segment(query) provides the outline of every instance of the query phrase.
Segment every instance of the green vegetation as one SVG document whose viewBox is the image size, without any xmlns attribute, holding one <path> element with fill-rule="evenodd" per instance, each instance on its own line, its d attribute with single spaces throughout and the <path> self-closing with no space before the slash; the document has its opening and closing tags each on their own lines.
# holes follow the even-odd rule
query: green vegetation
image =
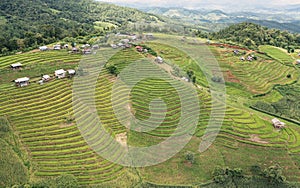
<svg viewBox="0 0 300 188">
<path fill-rule="evenodd" d="M 267 48 L 275 51 L 276 53 L 273 58 L 253 51 L 241 51 L 239 55 L 236 55 L 232 52 L 236 49 L 232 48 L 226 47 L 221 48 L 212 46 L 210 48 L 213 53 L 217 59 L 224 72 L 224 77 L 226 82 L 231 83 L 237 83 L 245 87 L 249 91 L 253 94 L 265 94 L 271 91 L 275 85 L 282 85 L 291 84 L 297 81 L 299 76 L 299 72 L 293 65 L 293 60 L 283 51 L 275 47 L 262 46 L 263 49 Z M 257 60 L 249 61 L 244 61 L 240 60 L 240 57 L 246 57 L 250 55 L 255 55 L 257 58 Z"/>
<path fill-rule="evenodd" d="M 0 119 L 0 160 L 0 170 L 1 168 L 0 175 L 0 187 L 13 186 L 11 185 L 19 184 L 23 184 L 27 182 L 28 180 L 28 170 L 22 160 L 20 149 L 18 145 L 15 141 L 16 138 L 12 131 L 12 127 L 10 127 L 10 124 L 8 120 L 5 116 L 1 116 Z"/>
<path fill-rule="evenodd" d="M 282 86 L 278 86 L 275 88 L 283 97 L 283 98 L 275 102 L 269 103 L 265 101 L 257 102 L 254 106 L 254 107 L 279 116 L 292 119 L 300 122 L 300 113 L 299 109 L 300 105 L 299 100 L 300 85 L 298 84 L 293 84 L 295 85 Z"/>
<path fill-rule="evenodd" d="M 95 36 L 104 36 L 106 32 L 114 30 L 118 27 L 120 27 L 121 31 L 125 31 L 125 27 L 129 27 L 138 22 L 152 23 L 163 22 L 163 20 L 151 14 L 147 14 L 132 8 L 127 8 L 99 2 L 92 0 L 71 0 L 66 3 L 62 0 L 37 0 L 33 2 L 26 2 L 22 0 L 11 1 L 7 0 L 0 1 L 1 18 L 0 21 L 1 25 L 0 32 L 0 54 L 6 54 L 10 52 L 20 51 L 24 51 L 36 48 L 39 45 L 50 44 L 66 38 L 75 41 L 83 37 L 91 38 Z M 150 23 L 148 29 L 151 28 Z"/>
<path fill-rule="evenodd" d="M 278 86 L 292 83 L 298 78 L 298 72 L 294 67 L 288 66 L 269 56 L 246 50 L 244 55 L 253 54 L 258 58 L 251 62 L 241 62 L 230 48 L 211 47 L 224 70 L 233 72 L 224 79 L 231 92 L 228 101 L 217 101 L 213 108 L 221 109 L 221 102 L 227 102 L 226 113 L 221 130 L 214 144 L 206 152 L 198 153 L 199 144 L 207 126 L 212 108 L 212 102 L 206 78 L 196 63 L 183 52 L 174 47 L 154 42 L 146 42 L 146 46 L 166 61 L 166 66 L 172 67 L 179 77 L 174 76 L 171 71 L 161 70 L 159 77 L 140 80 L 130 91 L 130 97 L 126 98 L 127 87 L 117 87 L 117 105 L 130 104 L 126 107 L 145 127 L 160 123 L 156 128 L 148 132 L 131 131 L 121 124 L 114 111 L 112 99 L 112 90 L 117 80 L 116 75 L 122 76 L 122 72 L 127 67 L 132 74 L 126 75 L 126 79 L 134 81 L 136 68 L 128 65 L 138 62 L 143 65 L 138 71 L 154 72 L 159 66 L 148 53 L 138 53 L 133 47 L 119 51 L 107 61 L 104 57 L 96 60 L 108 62 L 100 73 L 96 84 L 95 101 L 97 112 L 106 131 L 114 137 L 126 132 L 128 145 L 140 147 L 154 145 L 167 139 L 176 129 L 181 116 L 181 108 L 180 99 L 174 85 L 181 89 L 186 85 L 196 88 L 200 102 L 199 120 L 195 133 L 184 149 L 166 162 L 153 166 L 133 169 L 120 166 L 104 159 L 94 152 L 86 143 L 75 124 L 72 102 L 72 79 L 53 80 L 42 85 L 34 82 L 40 79 L 40 74 L 52 74 L 58 68 L 77 68 L 80 55 L 69 54 L 65 51 L 28 53 L 0 58 L 0 106 L 0 116 L 7 118 L 0 120 L 0 130 L 4 135 L 11 134 L 12 130 L 19 135 L 7 138 L 11 150 L 6 157 L 10 156 L 19 171 L 20 177 L 16 176 L 9 182 L 10 178 L 6 177 L 1 185 L 26 184 L 37 187 L 77 187 L 94 185 L 101 187 L 132 187 L 133 185 L 152 186 L 163 184 L 170 185 L 199 185 L 214 179 L 212 183 L 202 186 L 207 187 L 215 187 L 245 185 L 256 185 L 262 187 L 271 183 L 282 186 L 289 185 L 286 181 L 299 181 L 300 173 L 299 167 L 300 139 L 300 127 L 286 120 L 287 126 L 284 130 L 275 130 L 271 123 L 272 117 L 252 110 L 242 104 L 262 100 L 271 104 L 276 103 L 280 100 L 290 101 L 298 92 L 296 85 Z M 29 87 L 17 88 L 9 81 L 22 76 L 29 76 L 33 80 Z M 24 63 L 24 68 L 20 70 L 10 70 L 9 65 L 14 62 Z M 161 123 L 156 119 L 151 119 L 150 110 L 155 116 L 165 112 L 166 116 Z M 181 76 L 195 78 L 195 84 L 190 84 L 180 80 Z M 152 109 L 151 104 L 158 98 L 165 102 L 165 106 L 156 106 Z M 295 104 L 294 113 L 283 111 L 299 117 L 299 108 Z M 83 109 L 82 101 L 75 99 L 76 108 Z M 20 145 L 12 140 L 20 140 L 26 150 L 22 151 Z M 252 98 L 252 94 L 266 94 L 261 97 Z M 219 120 L 222 114 L 215 114 L 214 119 Z M 276 84 L 277 93 L 271 92 Z M 83 85 L 87 85 L 91 80 L 85 80 Z M 8 128 L 6 121 L 14 126 Z M 146 58 L 150 61 L 137 61 Z M 193 110 L 194 104 L 189 105 Z M 238 82 L 232 82 L 235 78 Z"/>
<path fill-rule="evenodd" d="M 282 63 L 283 64 L 290 66 L 292 66 L 295 60 L 282 49 L 277 48 L 273 46 L 265 45 L 267 46 L 260 46 L 259 49 L 260 51 L 264 52 L 271 57 L 276 60 Z"/>
<path fill-rule="evenodd" d="M 257 49 L 258 46 L 263 45 L 270 45 L 288 49 L 294 48 L 294 46 L 300 46 L 300 34 L 293 34 L 286 31 L 282 31 L 275 29 L 269 29 L 266 27 L 251 23 L 244 22 L 246 23 L 235 24 L 229 27 L 217 32 L 213 33 L 209 36 L 210 38 L 224 40 L 228 42 L 232 42 L 240 44 L 248 48 L 253 49 Z"/>
</svg>

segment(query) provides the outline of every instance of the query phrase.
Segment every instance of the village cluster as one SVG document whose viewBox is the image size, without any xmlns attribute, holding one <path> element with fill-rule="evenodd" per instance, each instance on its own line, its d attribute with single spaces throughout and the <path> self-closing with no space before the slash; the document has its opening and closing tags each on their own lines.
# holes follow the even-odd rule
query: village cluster
<svg viewBox="0 0 300 188">
<path fill-rule="evenodd" d="M 69 77 L 73 77 L 76 73 L 77 72 L 73 69 L 63 70 L 65 69 L 59 69 L 61 70 L 56 70 L 54 73 L 54 78 L 62 79 L 68 76 Z M 22 77 L 24 78 L 19 78 L 15 80 L 14 79 L 14 83 L 17 85 L 15 86 L 21 87 L 28 86 L 30 83 L 30 78 L 28 77 Z M 42 75 L 41 80 L 38 81 L 39 84 L 42 84 L 49 81 L 53 79 L 50 75 Z M 11 69 L 16 70 L 21 69 L 23 65 L 21 63 L 17 63 L 15 64 L 11 64 Z"/>
<path fill-rule="evenodd" d="M 97 50 L 99 49 L 99 45 L 96 45 L 98 44 L 92 46 L 88 44 L 85 44 L 81 46 L 80 49 L 76 47 L 75 46 L 71 48 L 71 52 L 70 50 L 69 53 L 73 53 L 77 54 L 78 53 L 82 53 L 84 55 L 89 55 L 93 53 L 93 50 Z M 47 46 L 43 46 L 39 47 L 40 52 L 41 51 L 56 50 L 69 49 L 69 46 L 70 45 L 66 44 L 62 46 L 61 44 L 57 44 L 52 47 L 54 48 L 48 48 Z"/>
<path fill-rule="evenodd" d="M 250 55 L 248 55 L 245 59 L 245 56 L 241 56 L 240 59 L 242 61 L 250 61 L 250 62 L 254 60 L 255 60 L 256 57 L 252 54 Z M 233 51 L 234 55 L 239 55 L 240 53 L 240 51 L 239 50 L 235 50 Z"/>
</svg>

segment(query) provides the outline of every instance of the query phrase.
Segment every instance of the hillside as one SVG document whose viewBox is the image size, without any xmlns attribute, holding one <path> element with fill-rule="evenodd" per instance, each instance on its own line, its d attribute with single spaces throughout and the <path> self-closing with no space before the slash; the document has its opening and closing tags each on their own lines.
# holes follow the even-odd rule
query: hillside
<svg viewBox="0 0 300 188">
<path fill-rule="evenodd" d="M 300 34 L 293 34 L 286 31 L 282 31 L 275 29 L 269 29 L 265 27 L 255 24 L 247 22 L 238 24 L 232 25 L 218 32 L 212 33 L 211 37 L 215 39 L 219 39 L 244 45 L 249 48 L 256 48 L 260 45 L 271 45 L 288 49 L 289 48 L 294 48 L 300 45 Z"/>
<path fill-rule="evenodd" d="M 42 0 L 28 1 L 18 0 L 14 1 L 6 0 L 0 1 L 0 53 L 5 53 L 16 50 L 22 50 L 39 45 L 52 43 L 67 37 L 72 37 L 102 35 L 106 32 L 114 29 L 118 27 L 125 26 L 129 23 L 142 22 L 156 23 L 161 21 L 159 17 L 144 13 L 135 9 L 116 6 L 111 4 L 102 3 L 91 0 L 71 0 L 67 1 L 63 0 Z M 100 25 L 100 29 L 97 23 L 105 23 Z"/>
</svg>

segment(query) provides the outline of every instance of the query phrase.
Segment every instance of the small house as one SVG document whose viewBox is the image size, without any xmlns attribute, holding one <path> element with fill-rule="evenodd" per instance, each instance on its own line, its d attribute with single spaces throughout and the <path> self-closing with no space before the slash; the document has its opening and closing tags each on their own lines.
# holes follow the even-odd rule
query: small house
<svg viewBox="0 0 300 188">
<path fill-rule="evenodd" d="M 238 55 L 239 54 L 239 50 L 235 50 L 233 51 L 235 55 Z"/>
<path fill-rule="evenodd" d="M 21 87 L 28 86 L 29 84 L 29 80 L 31 80 L 27 77 L 23 77 L 25 78 L 19 78 L 15 80 L 15 82 L 16 86 Z"/>
<path fill-rule="evenodd" d="M 68 69 L 70 70 L 67 70 L 69 76 L 71 77 L 75 75 L 76 73 L 76 71 L 72 69 Z"/>
<path fill-rule="evenodd" d="M 276 118 L 275 118 L 273 119 L 272 120 L 273 126 L 278 129 L 281 129 L 285 127 L 285 123 L 282 122 Z"/>
<path fill-rule="evenodd" d="M 155 62 L 161 64 L 163 63 L 163 57 L 162 59 L 159 55 L 157 58 L 156 56 Z"/>
<path fill-rule="evenodd" d="M 22 68 L 23 65 L 20 63 L 14 63 L 16 64 L 11 64 L 10 68 L 11 66 L 11 70 L 12 68 L 14 70 Z"/>
<path fill-rule="evenodd" d="M 240 57 L 241 62 L 242 61 L 245 61 L 245 57 Z"/>
<path fill-rule="evenodd" d="M 88 49 L 84 49 L 83 52 L 84 55 L 88 55 L 92 54 L 92 51 L 89 47 Z"/>
<path fill-rule="evenodd" d="M 79 53 L 79 49 L 75 47 L 73 47 L 72 50 L 73 53 Z"/>
<path fill-rule="evenodd" d="M 97 50 L 100 48 L 99 45 L 94 45 L 93 44 L 92 49 Z"/>
<path fill-rule="evenodd" d="M 298 60 L 296 60 L 296 65 L 300 65 L 300 59 Z"/>
<path fill-rule="evenodd" d="M 135 47 L 138 52 L 143 52 L 143 47 L 139 46 L 137 46 Z"/>
<path fill-rule="evenodd" d="M 57 44 L 53 46 L 53 50 L 61 50 L 61 45 L 59 44 Z"/>
<path fill-rule="evenodd" d="M 69 47 L 68 43 L 67 45 L 66 43 L 63 47 L 64 49 L 68 49 Z"/>
<path fill-rule="evenodd" d="M 55 73 L 55 77 L 60 79 L 61 78 L 65 78 L 66 74 L 66 71 L 62 69 L 58 70 L 56 70 Z"/>
<path fill-rule="evenodd" d="M 113 49 L 117 49 L 119 47 L 117 45 L 113 44 L 111 44 L 111 46 Z"/>
<path fill-rule="evenodd" d="M 39 48 L 40 51 L 45 51 L 49 50 L 47 46 L 42 46 L 40 47 Z"/>
<path fill-rule="evenodd" d="M 189 82 L 189 79 L 185 77 L 180 78 L 184 81 Z"/>
<path fill-rule="evenodd" d="M 130 42 L 130 40 L 128 39 L 123 39 L 121 40 L 120 41 L 120 42 L 126 44 Z"/>
<path fill-rule="evenodd" d="M 253 61 L 253 57 L 252 56 L 248 56 L 247 59 L 249 61 Z"/>
<path fill-rule="evenodd" d="M 145 34 L 146 39 L 154 39 L 154 35 L 152 33 L 149 33 Z"/>
<path fill-rule="evenodd" d="M 45 82 L 49 81 L 51 78 L 49 75 L 43 75 L 42 77 L 42 81 Z"/>
</svg>

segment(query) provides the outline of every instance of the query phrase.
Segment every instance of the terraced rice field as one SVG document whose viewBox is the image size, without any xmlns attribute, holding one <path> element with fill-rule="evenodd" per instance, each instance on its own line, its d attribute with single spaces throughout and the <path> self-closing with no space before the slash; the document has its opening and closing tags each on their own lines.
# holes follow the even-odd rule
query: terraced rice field
<svg viewBox="0 0 300 188">
<path fill-rule="evenodd" d="M 245 61 L 240 61 L 239 58 L 243 55 L 237 56 L 233 55 L 233 49 L 220 48 L 212 47 L 211 49 L 217 58 L 224 71 L 230 71 L 240 83 L 246 87 L 251 93 L 255 94 L 259 94 L 266 93 L 272 89 L 275 84 L 283 85 L 287 84 L 292 83 L 298 79 L 299 73 L 295 67 L 287 65 L 263 55 L 256 54 L 259 59 L 251 62 Z M 292 77 L 288 77 L 289 74 Z M 284 52 L 279 51 L 283 54 Z"/>
<path fill-rule="evenodd" d="M 268 55 L 274 59 L 275 59 L 285 65 L 289 66 L 293 66 L 293 64 L 294 60 L 292 56 L 288 55 L 286 51 L 283 49 L 278 48 L 273 46 L 265 45 L 259 47 L 259 50 L 266 53 Z"/>
<path fill-rule="evenodd" d="M 95 184 L 115 180 L 122 174 L 126 173 L 126 168 L 103 159 L 90 148 L 82 137 L 73 119 L 73 103 L 78 110 L 86 108 L 81 101 L 72 98 L 72 79 L 63 79 L 52 81 L 43 85 L 33 84 L 24 88 L 17 88 L 8 83 L 0 84 L 0 116 L 7 116 L 27 150 L 32 163 L 32 172 L 37 177 L 47 177 L 55 176 L 65 173 L 72 173 L 77 177 L 81 185 Z M 180 111 L 181 107 L 177 92 L 170 83 L 177 85 L 180 90 L 185 90 L 188 83 L 171 78 L 167 81 L 162 77 L 151 78 L 142 80 L 132 88 L 130 98 L 126 98 L 125 94 L 129 89 L 125 87 L 118 87 L 116 95 L 117 101 L 112 101 L 112 90 L 117 79 L 104 68 L 100 74 L 96 85 L 95 100 L 97 112 L 106 131 L 114 136 L 125 132 L 128 136 L 127 142 L 132 145 L 141 146 L 151 145 L 163 140 L 173 134 L 181 116 Z M 264 156 L 264 160 L 276 160 L 283 161 L 284 173 L 288 175 L 288 180 L 299 180 L 300 172 L 297 166 L 291 164 L 293 156 L 300 154 L 300 138 L 299 129 L 294 125 L 289 123 L 287 128 L 281 131 L 273 129 L 269 118 L 265 119 L 253 112 L 232 107 L 228 105 L 226 109 L 226 116 L 220 133 L 217 139 L 217 144 L 227 149 L 239 152 L 244 149 L 255 147 L 268 148 L 287 152 L 279 156 Z M 232 66 L 232 70 L 239 78 L 246 76 L 242 81 L 258 93 L 267 91 L 274 83 L 284 83 L 288 82 L 284 75 L 275 68 L 279 66 L 286 71 L 290 71 L 293 76 L 297 74 L 292 68 L 283 65 L 275 61 L 270 62 L 267 66 L 258 61 L 246 65 L 240 64 Z M 149 103 L 158 97 L 166 103 L 166 116 L 161 124 L 149 132 L 141 132 L 129 131 L 118 119 L 114 113 L 113 102 L 117 102 L 118 106 L 129 103 L 128 110 L 132 112 L 138 120 L 144 121 L 142 125 L 146 127 L 154 123 L 158 123 L 159 119 L 149 119 L 150 115 Z M 0 68 L 8 72 L 7 67 L 14 62 L 20 62 L 27 66 L 43 62 L 47 64 L 52 61 L 76 62 L 76 56 L 60 55 L 56 52 L 47 52 L 34 54 L 19 55 L 0 59 Z M 196 140 L 203 136 L 212 108 L 210 93 L 205 90 L 197 89 L 201 110 L 199 116 L 199 120 L 195 135 Z M 121 50 L 107 62 L 116 65 L 121 72 L 132 63 L 145 57 L 133 49 Z M 169 47 L 163 51 L 164 58 L 175 64 L 187 68 L 194 68 L 192 61 L 187 57 L 178 57 L 177 50 Z M 156 65 L 150 61 L 142 65 L 140 71 L 153 72 Z M 195 71 L 200 83 L 205 82 L 202 73 Z M 163 107 L 151 109 L 158 115 L 164 112 Z M 163 46 L 152 44 L 151 47 L 156 51 L 162 51 Z M 129 74 L 122 78 L 134 81 L 136 74 Z M 254 74 L 260 78 L 248 80 L 245 78 L 252 78 Z M 213 107 L 222 108 L 221 102 Z M 191 110 L 195 110 L 193 104 L 189 104 Z M 86 124 L 90 124 L 92 120 L 87 119 Z M 198 152 L 198 145 L 192 149 Z M 261 72 L 265 72 L 269 76 L 263 76 Z M 206 160 L 215 157 L 211 154 Z M 217 115 L 213 118 L 218 119 L 221 114 Z M 227 150 L 220 151 L 226 155 Z M 258 86 L 266 81 L 263 87 Z M 209 151 L 202 156 L 210 155 Z M 71 66 L 66 63 L 61 66 Z M 200 177 L 206 180 L 210 177 Z M 243 70 L 243 73 L 239 72 L 239 68 Z M 225 165 L 232 165 L 228 161 Z M 238 158 L 231 157 L 233 161 Z M 162 163 L 162 168 L 167 164 Z M 145 174 L 144 169 L 139 169 Z M 168 74 L 164 72 L 158 75 Z M 185 67 L 186 62 L 190 63 Z M 167 177 L 173 174 L 166 174 Z M 27 57 L 32 59 L 27 61 Z"/>
</svg>

